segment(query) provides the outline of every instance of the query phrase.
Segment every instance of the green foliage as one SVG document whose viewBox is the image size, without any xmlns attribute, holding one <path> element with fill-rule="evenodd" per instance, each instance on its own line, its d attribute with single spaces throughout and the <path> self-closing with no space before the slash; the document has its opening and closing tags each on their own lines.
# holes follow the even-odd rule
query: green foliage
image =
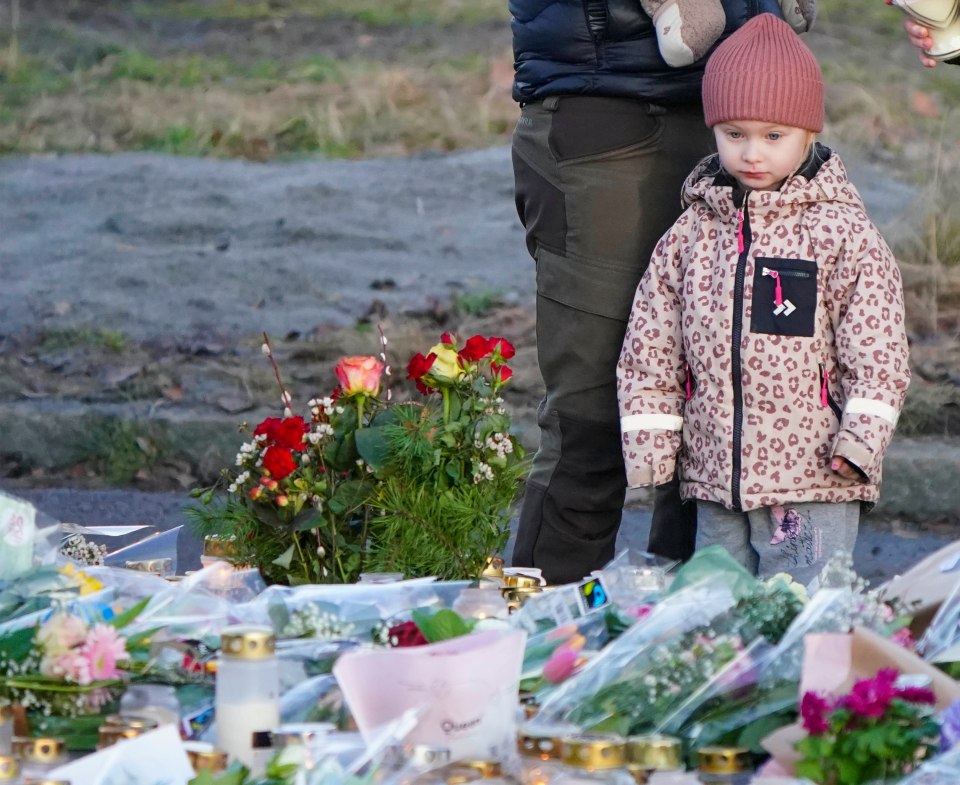
<svg viewBox="0 0 960 785">
<path fill-rule="evenodd" d="M 467 621 L 454 611 L 449 609 L 442 609 L 434 613 L 417 609 L 413 611 L 413 620 L 423 635 L 430 644 L 463 636 L 471 632 L 476 624 L 475 620 Z"/>
<path fill-rule="evenodd" d="M 119 331 L 95 327 L 78 327 L 76 328 L 50 329 L 43 331 L 38 347 L 41 352 L 50 353 L 82 348 L 95 348 L 104 349 L 114 352 L 120 352 L 127 346 L 127 338 Z"/>
<path fill-rule="evenodd" d="M 795 766 L 796 774 L 821 785 L 862 785 L 899 779 L 920 761 L 936 754 L 939 735 L 939 725 L 929 710 L 895 697 L 879 717 L 863 717 L 843 707 L 833 709 L 828 716 L 829 727 L 825 733 L 809 735 L 797 743 L 796 747 L 803 757 Z"/>
<path fill-rule="evenodd" d="M 502 306 L 504 302 L 502 292 L 494 289 L 485 289 L 480 291 L 465 293 L 455 299 L 454 306 L 457 311 L 464 314 L 477 316 L 487 314 Z"/>
</svg>

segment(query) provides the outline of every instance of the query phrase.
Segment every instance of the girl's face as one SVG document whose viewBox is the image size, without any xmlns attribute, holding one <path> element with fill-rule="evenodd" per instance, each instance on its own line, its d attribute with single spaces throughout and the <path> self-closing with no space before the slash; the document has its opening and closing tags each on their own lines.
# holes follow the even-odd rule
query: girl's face
<svg viewBox="0 0 960 785">
<path fill-rule="evenodd" d="M 802 163 L 814 138 L 813 132 L 803 129 L 760 121 L 731 121 L 718 124 L 713 129 L 721 163 L 726 171 L 738 180 L 743 187 L 750 190 L 777 190 L 782 184 Z"/>
</svg>

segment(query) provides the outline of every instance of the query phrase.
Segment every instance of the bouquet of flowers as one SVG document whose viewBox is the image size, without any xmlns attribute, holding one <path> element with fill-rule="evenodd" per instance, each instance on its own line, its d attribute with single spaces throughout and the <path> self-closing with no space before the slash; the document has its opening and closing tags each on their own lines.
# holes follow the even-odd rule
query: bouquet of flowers
<svg viewBox="0 0 960 785">
<path fill-rule="evenodd" d="M 198 490 L 205 507 L 191 511 L 201 533 L 231 537 L 238 562 L 257 566 L 270 582 L 292 584 L 354 582 L 362 571 L 402 572 L 408 577 L 434 575 L 445 580 L 479 576 L 489 555 L 502 549 L 508 539 L 510 510 L 524 472 L 522 450 L 511 434 L 500 391 L 512 373 L 507 363 L 515 351 L 505 338 L 473 336 L 460 348 L 454 335 L 445 332 L 427 355 L 416 354 L 407 371 L 426 400 L 397 402 L 380 388 L 389 376 L 384 338 L 380 356 L 343 357 L 334 369 L 339 383 L 329 396 L 309 400 L 309 418 L 292 415 L 292 397 L 284 386 L 267 336 L 262 348 L 273 365 L 284 407 L 283 418 L 268 418 L 256 426 L 236 457 L 236 470 L 223 471 L 226 498 L 215 498 L 215 488 Z"/>
<path fill-rule="evenodd" d="M 0 636 L 0 696 L 25 707 L 34 734 L 68 735 L 72 746 L 82 750 L 89 741 L 95 741 L 101 713 L 117 701 L 130 675 L 144 672 L 150 632 L 127 637 L 120 631 L 134 619 L 149 601 L 145 600 L 127 611 L 106 620 L 99 616 L 93 619 L 60 609 L 54 612 L 38 626 L 20 629 Z M 82 721 L 86 716 L 92 723 Z"/>
<path fill-rule="evenodd" d="M 940 730 L 931 710 L 937 698 L 929 688 L 901 684 L 898 671 L 883 668 L 873 678 L 857 680 L 849 693 L 838 698 L 825 697 L 813 692 L 804 693 L 800 706 L 800 714 L 808 736 L 796 744 L 803 757 L 795 766 L 796 773 L 822 785 L 863 785 L 870 782 L 896 781 L 911 771 L 924 759 L 936 754 Z"/>
</svg>

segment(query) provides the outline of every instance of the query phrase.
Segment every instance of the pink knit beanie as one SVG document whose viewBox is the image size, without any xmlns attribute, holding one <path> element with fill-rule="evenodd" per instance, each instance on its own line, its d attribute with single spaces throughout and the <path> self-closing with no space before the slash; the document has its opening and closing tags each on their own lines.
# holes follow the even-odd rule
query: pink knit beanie
<svg viewBox="0 0 960 785">
<path fill-rule="evenodd" d="M 751 19 L 717 47 L 707 62 L 702 87 L 702 92 L 706 124 L 710 127 L 725 121 L 750 120 L 781 124 L 818 132 L 822 130 L 824 117 L 824 89 L 821 71 L 813 54 L 788 24 L 772 14 L 764 13 Z"/>
</svg>

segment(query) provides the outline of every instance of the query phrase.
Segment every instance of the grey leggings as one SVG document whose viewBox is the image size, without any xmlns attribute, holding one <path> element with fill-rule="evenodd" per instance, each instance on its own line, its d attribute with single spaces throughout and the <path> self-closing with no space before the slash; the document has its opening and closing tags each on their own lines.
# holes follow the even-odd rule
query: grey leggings
<svg viewBox="0 0 960 785">
<path fill-rule="evenodd" d="M 798 582 L 806 584 L 818 575 L 828 559 L 838 550 L 852 554 L 858 532 L 860 502 L 838 503 L 799 503 L 758 509 L 747 512 L 733 512 L 716 503 L 697 501 L 697 550 L 716 543 L 725 547 L 735 559 L 755 575 L 765 578 L 780 572 L 788 573 Z"/>
</svg>

